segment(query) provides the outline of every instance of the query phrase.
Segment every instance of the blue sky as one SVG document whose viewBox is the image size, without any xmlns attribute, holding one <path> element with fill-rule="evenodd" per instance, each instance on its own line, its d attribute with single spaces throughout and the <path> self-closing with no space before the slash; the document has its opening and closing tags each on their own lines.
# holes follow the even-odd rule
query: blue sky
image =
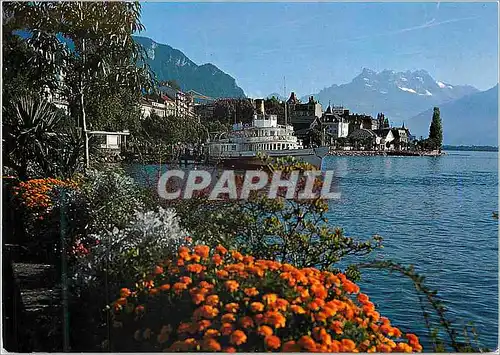
<svg viewBox="0 0 500 355">
<path fill-rule="evenodd" d="M 212 63 L 235 78 L 239 86 L 251 97 L 265 96 L 273 92 L 283 93 L 283 77 L 286 77 L 287 92 L 295 91 L 300 95 L 315 93 L 325 87 L 349 82 L 365 67 L 378 71 L 388 69 L 400 71 L 426 69 L 435 79 L 454 84 L 471 84 L 484 91 L 498 83 L 498 3 L 231 3 L 166 3 L 142 2 L 142 22 L 147 28 L 141 35 L 181 50 L 197 64 Z"/>
</svg>

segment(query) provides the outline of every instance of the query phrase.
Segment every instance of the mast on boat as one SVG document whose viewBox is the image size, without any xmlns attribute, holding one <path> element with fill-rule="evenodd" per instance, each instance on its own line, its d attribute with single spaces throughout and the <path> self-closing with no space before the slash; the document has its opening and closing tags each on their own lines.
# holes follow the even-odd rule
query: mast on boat
<svg viewBox="0 0 500 355">
<path fill-rule="evenodd" d="M 284 109 L 284 116 L 285 128 L 287 124 L 287 110 L 286 87 L 286 77 L 284 76 Z"/>
</svg>

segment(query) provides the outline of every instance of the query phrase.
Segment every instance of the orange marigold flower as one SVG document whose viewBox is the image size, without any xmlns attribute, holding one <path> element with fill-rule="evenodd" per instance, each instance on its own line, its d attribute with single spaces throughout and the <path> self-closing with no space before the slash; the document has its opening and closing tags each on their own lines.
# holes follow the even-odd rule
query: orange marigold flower
<svg viewBox="0 0 500 355">
<path fill-rule="evenodd" d="M 237 350 L 233 347 L 232 346 L 224 348 L 223 352 L 231 353 L 235 353 L 236 351 Z"/>
<path fill-rule="evenodd" d="M 324 286 L 322 286 L 322 285 L 318 283 L 311 286 L 311 291 L 315 297 L 317 297 L 323 299 L 327 297 L 328 293 Z"/>
<path fill-rule="evenodd" d="M 231 254 L 232 258 L 238 261 L 242 261 L 243 259 L 243 255 L 240 253 L 236 251 L 232 251 Z"/>
<path fill-rule="evenodd" d="M 401 330 L 395 327 L 391 330 L 393 331 L 393 336 L 397 338 L 399 338 L 403 335 L 402 334 Z"/>
<path fill-rule="evenodd" d="M 257 332 L 259 335 L 264 336 L 264 337 L 269 336 L 273 334 L 273 332 L 272 328 L 266 325 L 261 325 L 263 326 L 258 327 Z"/>
<path fill-rule="evenodd" d="M 378 352 L 387 353 L 392 352 L 392 348 L 388 345 L 383 343 L 377 345 L 377 350 Z"/>
<path fill-rule="evenodd" d="M 421 352 L 423 348 L 419 343 L 412 345 L 413 350 L 418 351 L 416 352 Z"/>
<path fill-rule="evenodd" d="M 300 290 L 300 297 L 305 300 L 306 299 L 310 298 L 309 290 L 307 288 L 303 288 L 305 289 Z"/>
<path fill-rule="evenodd" d="M 191 264 L 187 266 L 187 270 L 190 272 L 198 274 L 202 272 L 203 270 L 203 266 L 199 264 Z"/>
<path fill-rule="evenodd" d="M 245 333 L 244 332 L 240 330 L 237 330 L 233 332 L 230 337 L 230 343 L 237 345 L 240 345 L 246 342 L 247 341 L 247 337 Z"/>
<path fill-rule="evenodd" d="M 381 332 L 385 335 L 389 335 L 389 332 L 390 334 L 392 328 L 389 324 L 385 323 L 381 325 L 379 329 L 380 329 L 380 333 Z"/>
<path fill-rule="evenodd" d="M 203 258 L 208 258 L 210 250 L 210 249 L 208 246 L 204 245 L 196 245 L 194 249 L 195 254 L 198 255 Z"/>
<path fill-rule="evenodd" d="M 413 351 L 412 347 L 405 343 L 398 343 L 396 347 L 396 351 L 400 353 L 411 353 Z"/>
<path fill-rule="evenodd" d="M 262 298 L 268 305 L 272 305 L 273 304 L 277 301 L 278 297 L 276 294 L 267 294 L 262 297 Z"/>
<path fill-rule="evenodd" d="M 225 323 L 234 322 L 236 318 L 235 317 L 233 313 L 226 313 L 228 314 L 224 314 L 221 318 L 221 321 Z"/>
<path fill-rule="evenodd" d="M 219 302 L 219 296 L 217 295 L 210 295 L 206 298 L 206 302 L 204 302 L 208 305 L 214 306 L 218 304 Z"/>
<path fill-rule="evenodd" d="M 214 285 L 204 280 L 200 282 L 199 283 L 199 287 L 209 289 L 209 290 L 213 289 Z"/>
<path fill-rule="evenodd" d="M 200 332 L 204 331 L 206 329 L 211 326 L 211 321 L 209 320 L 199 320 L 197 324 L 197 331 Z"/>
<path fill-rule="evenodd" d="M 308 304 L 308 307 L 310 310 L 317 311 L 323 306 L 325 302 L 321 299 L 319 298 L 315 298 L 313 301 Z"/>
<path fill-rule="evenodd" d="M 191 278 L 186 276 L 183 276 L 179 278 L 180 282 L 185 283 L 183 284 L 190 285 L 192 283 L 192 279 Z"/>
<path fill-rule="evenodd" d="M 357 296 L 358 301 L 363 304 L 365 304 L 369 301 L 369 297 L 365 294 L 363 293 L 359 293 Z"/>
<path fill-rule="evenodd" d="M 300 306 L 296 305 L 292 305 L 291 307 L 290 305 L 290 309 L 296 314 L 304 314 L 307 312 Z"/>
<path fill-rule="evenodd" d="M 178 253 L 178 257 L 179 255 L 180 260 L 189 261 L 191 260 L 190 249 L 186 247 L 180 247 Z"/>
<path fill-rule="evenodd" d="M 143 282 L 143 286 L 146 288 L 153 288 L 154 286 L 154 281 L 152 280 L 148 280 L 150 281 L 145 281 Z"/>
<path fill-rule="evenodd" d="M 211 319 L 217 316 L 219 312 L 220 311 L 216 308 L 212 306 L 208 305 L 205 305 L 201 307 L 201 315 L 205 318 Z"/>
<path fill-rule="evenodd" d="M 233 329 L 233 325 L 230 323 L 224 323 L 221 325 L 220 332 L 223 336 L 226 336 L 232 333 Z"/>
<path fill-rule="evenodd" d="M 131 292 L 130 289 L 126 288 L 122 288 L 120 291 L 120 297 L 125 298 L 129 296 L 130 296 Z"/>
<path fill-rule="evenodd" d="M 235 292 L 239 287 L 239 283 L 237 281 L 233 280 L 229 280 L 225 282 L 225 286 L 226 288 L 229 292 Z"/>
<path fill-rule="evenodd" d="M 217 270 L 216 273 L 217 277 L 220 278 L 227 278 L 229 274 L 228 273 L 227 271 L 223 270 Z"/>
<path fill-rule="evenodd" d="M 243 262 L 246 264 L 252 264 L 254 262 L 255 258 L 252 256 L 251 256 L 248 255 L 243 257 Z"/>
<path fill-rule="evenodd" d="M 151 295 L 155 295 L 160 291 L 156 288 L 152 288 L 152 290 L 151 288 L 149 292 L 150 294 Z"/>
<path fill-rule="evenodd" d="M 418 338 L 415 334 L 409 333 L 408 333 L 405 335 L 407 339 L 411 342 L 419 343 L 418 342 Z"/>
<path fill-rule="evenodd" d="M 351 352 L 356 348 L 356 344 L 350 339 L 342 339 L 341 341 L 342 347 L 342 351 L 345 352 Z"/>
<path fill-rule="evenodd" d="M 284 311 L 286 311 L 288 307 L 289 303 L 287 300 L 280 298 L 278 298 L 274 304 L 274 307 L 279 310 Z"/>
<path fill-rule="evenodd" d="M 276 328 L 284 328 L 286 324 L 286 319 L 280 312 L 276 311 L 269 311 L 271 312 L 267 312 L 264 316 L 264 319 L 266 323 L 271 325 L 275 327 Z"/>
<path fill-rule="evenodd" d="M 221 351 L 222 348 L 219 342 L 212 338 L 205 338 L 202 343 L 202 350 L 207 351 L 212 351 L 216 352 Z"/>
<path fill-rule="evenodd" d="M 359 286 L 358 286 L 354 283 L 352 281 L 345 279 L 342 283 L 343 288 L 346 292 L 351 293 L 358 293 L 359 291 Z"/>
<path fill-rule="evenodd" d="M 159 275 L 163 273 L 164 272 L 163 267 L 159 266 L 156 266 L 154 270 L 154 274 L 157 275 Z"/>
<path fill-rule="evenodd" d="M 269 335 L 264 338 L 264 342 L 265 342 L 267 348 L 272 349 L 279 349 L 281 345 L 281 341 L 280 338 L 274 335 Z"/>
<path fill-rule="evenodd" d="M 255 296 L 259 294 L 259 291 L 254 287 L 250 288 L 246 288 L 245 287 L 244 292 L 247 296 L 251 297 Z"/>
<path fill-rule="evenodd" d="M 204 338 L 215 337 L 216 337 L 220 336 L 220 332 L 218 330 L 214 329 L 207 329 L 204 335 Z"/>
<path fill-rule="evenodd" d="M 187 285 L 186 283 L 178 282 L 173 285 L 173 289 L 175 292 L 176 293 L 181 293 L 182 291 L 187 289 Z"/>
<path fill-rule="evenodd" d="M 169 284 L 164 284 L 160 286 L 159 289 L 163 291 L 168 291 L 171 287 L 171 285 Z"/>
<path fill-rule="evenodd" d="M 236 313 L 238 311 L 239 307 L 240 306 L 236 303 L 229 303 L 224 306 L 226 307 L 224 307 L 227 312 L 231 312 Z"/>
<path fill-rule="evenodd" d="M 197 305 L 204 301 L 205 297 L 203 294 L 199 293 L 195 293 L 191 295 L 193 303 Z"/>
<path fill-rule="evenodd" d="M 259 302 L 252 302 L 250 305 L 251 310 L 254 312 L 260 312 L 264 310 L 264 304 L 263 304 Z"/>
<path fill-rule="evenodd" d="M 250 328 L 254 326 L 254 323 L 251 317 L 247 316 L 243 316 L 245 317 L 240 318 L 239 322 L 241 326 L 242 327 L 246 329 L 246 328 Z"/>
<path fill-rule="evenodd" d="M 212 260 L 216 266 L 219 266 L 223 264 L 223 260 L 222 257 L 218 254 L 214 254 L 212 258 Z"/>
<path fill-rule="evenodd" d="M 283 344 L 282 351 L 283 352 L 300 352 L 301 348 L 295 341 L 291 340 Z"/>
<path fill-rule="evenodd" d="M 228 252 L 226 248 L 221 245 L 219 245 L 216 247 L 216 251 L 221 254 L 223 255 L 227 253 Z"/>
<path fill-rule="evenodd" d="M 308 351 L 310 352 L 314 352 L 316 349 L 316 344 L 314 340 L 309 336 L 303 336 L 299 339 L 298 343 L 303 349 Z"/>
<path fill-rule="evenodd" d="M 330 329 L 334 331 L 337 334 L 343 334 L 343 323 L 340 321 L 336 320 L 329 324 Z"/>
</svg>

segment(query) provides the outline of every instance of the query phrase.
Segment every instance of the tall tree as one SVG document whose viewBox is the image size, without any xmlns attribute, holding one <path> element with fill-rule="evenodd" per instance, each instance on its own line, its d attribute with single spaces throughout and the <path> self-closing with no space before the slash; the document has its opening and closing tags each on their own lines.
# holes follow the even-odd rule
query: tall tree
<svg viewBox="0 0 500 355">
<path fill-rule="evenodd" d="M 275 96 L 270 97 L 272 98 L 267 98 L 264 103 L 265 107 L 265 112 L 269 114 L 272 114 L 277 115 L 278 121 L 281 124 L 285 123 L 284 122 L 284 103 L 280 102 Z"/>
<path fill-rule="evenodd" d="M 440 112 L 439 107 L 434 107 L 433 111 L 433 115 L 430 127 L 429 134 L 429 139 L 434 149 L 441 149 L 443 138 L 442 126 L 442 122 L 440 116 Z"/>
<path fill-rule="evenodd" d="M 232 98 L 234 99 L 220 99 L 215 102 L 214 107 L 213 118 L 222 122 L 231 124 L 237 122 L 250 123 L 252 119 L 254 111 L 254 108 L 250 100 L 245 98 L 241 99 Z"/>
</svg>

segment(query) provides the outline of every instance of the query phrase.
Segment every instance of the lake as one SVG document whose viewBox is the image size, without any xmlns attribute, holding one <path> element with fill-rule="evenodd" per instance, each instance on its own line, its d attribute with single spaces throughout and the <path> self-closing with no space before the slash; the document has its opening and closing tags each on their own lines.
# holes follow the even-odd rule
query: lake
<svg viewBox="0 0 500 355">
<path fill-rule="evenodd" d="M 363 239 L 379 233 L 384 239 L 384 248 L 370 255 L 371 259 L 393 260 L 407 265 L 413 264 L 417 272 L 425 275 L 427 285 L 439 291 L 438 295 L 445 299 L 450 318 L 475 323 L 481 345 L 496 350 L 498 339 L 498 220 L 492 218 L 492 211 L 498 211 L 498 152 L 450 152 L 443 157 L 326 157 L 323 161 L 323 169 L 333 169 L 338 177 L 338 188 L 341 194 L 340 200 L 331 200 L 328 215 L 331 225 L 342 227 L 347 235 Z M 422 314 L 412 282 L 405 277 L 376 270 L 363 270 L 363 280 L 358 282 L 362 291 L 368 294 L 382 315 L 386 316 L 403 331 L 410 331 L 418 334 L 426 350 L 431 351 Z M 138 180 L 143 180 L 145 172 L 152 181 L 158 176 L 158 166 L 136 167 L 131 172 Z"/>
<path fill-rule="evenodd" d="M 477 328 L 482 345 L 495 350 L 498 345 L 498 221 L 492 218 L 492 212 L 498 210 L 498 152 L 449 152 L 441 157 L 326 157 L 323 162 L 323 169 L 333 169 L 339 178 L 340 201 L 330 201 L 329 220 L 333 225 L 342 227 L 347 235 L 363 239 L 379 233 L 384 239 L 384 249 L 371 256 L 386 260 L 392 260 L 415 266 L 416 271 L 426 276 L 426 283 L 438 291 L 450 309 L 449 316 L 468 322 L 473 321 Z M 391 319 L 393 324 L 407 330 L 412 330 L 425 338 L 425 328 L 417 297 L 410 280 L 396 274 L 387 275 L 384 271 L 366 270 L 362 281 L 358 283 L 376 304 L 379 311 Z"/>
</svg>

